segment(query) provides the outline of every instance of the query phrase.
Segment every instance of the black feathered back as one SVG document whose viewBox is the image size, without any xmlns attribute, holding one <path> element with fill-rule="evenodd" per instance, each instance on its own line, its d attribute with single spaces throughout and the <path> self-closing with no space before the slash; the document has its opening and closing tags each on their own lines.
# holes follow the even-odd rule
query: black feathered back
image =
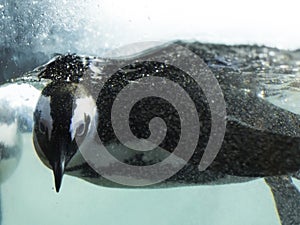
<svg viewBox="0 0 300 225">
<path fill-rule="evenodd" d="M 38 76 L 41 80 L 41 78 L 49 79 L 53 81 L 66 81 L 70 82 L 79 83 L 80 80 L 83 76 L 89 65 L 89 57 L 83 58 L 75 54 L 67 54 L 65 55 L 59 55 L 45 65 L 39 68 L 40 72 Z"/>
</svg>

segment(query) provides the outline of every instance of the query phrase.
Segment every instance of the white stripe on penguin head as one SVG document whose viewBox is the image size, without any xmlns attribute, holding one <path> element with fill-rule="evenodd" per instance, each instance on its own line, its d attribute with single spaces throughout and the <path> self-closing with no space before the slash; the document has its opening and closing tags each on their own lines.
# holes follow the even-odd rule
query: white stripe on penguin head
<svg viewBox="0 0 300 225">
<path fill-rule="evenodd" d="M 51 116 L 51 108 L 50 106 L 51 98 L 52 97 L 48 96 L 41 95 L 39 100 L 37 104 L 36 110 L 40 112 L 40 122 L 44 123 L 48 130 L 48 139 L 50 140 L 53 127 L 53 120 Z M 40 126 L 40 124 L 37 125 Z"/>
<path fill-rule="evenodd" d="M 71 137 L 73 141 L 75 137 L 77 130 L 78 127 L 83 124 L 85 126 L 86 126 L 85 122 L 85 116 L 89 116 L 91 120 L 93 120 L 95 116 L 96 109 L 96 105 L 94 100 L 90 95 L 89 97 L 77 98 L 75 102 L 75 107 L 71 122 L 70 129 Z M 85 129 L 89 130 L 91 125 L 91 123 L 90 122 L 89 127 L 85 127 Z"/>
</svg>

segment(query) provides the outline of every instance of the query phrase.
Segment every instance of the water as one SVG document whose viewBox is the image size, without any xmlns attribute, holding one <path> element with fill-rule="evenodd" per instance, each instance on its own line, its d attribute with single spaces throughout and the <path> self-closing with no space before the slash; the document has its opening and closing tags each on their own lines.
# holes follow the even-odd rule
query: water
<svg viewBox="0 0 300 225">
<path fill-rule="evenodd" d="M 81 225 L 86 222 L 91 225 L 100 223 L 110 225 L 116 224 L 125 225 L 151 224 L 164 225 L 168 224 L 172 225 L 181 224 L 194 225 L 198 224 L 209 225 L 227 225 L 240 224 L 251 225 L 255 224 L 270 225 L 280 224 L 274 204 L 271 192 L 262 179 L 240 184 L 213 186 L 204 186 L 150 190 L 130 190 L 105 188 L 88 183 L 80 179 L 68 176 L 64 176 L 63 187 L 59 194 L 55 193 L 52 172 L 41 163 L 33 148 L 31 134 L 22 134 L 23 154 L 17 169 L 7 182 L 2 185 L 2 207 L 3 225 L 18 224 L 38 224 L 42 225 L 53 224 L 68 224 Z"/>
<path fill-rule="evenodd" d="M 105 51 L 136 42 L 147 41 L 167 41 L 180 39 L 197 40 L 208 42 L 232 44 L 260 44 L 292 49 L 299 48 L 299 41 L 298 21 L 297 2 L 290 2 L 289 4 L 273 3 L 270 11 L 270 4 L 256 0 L 246 7 L 237 0 L 230 0 L 225 2 L 215 1 L 200 2 L 192 0 L 186 2 L 144 1 L 129 0 L 124 2 L 108 0 L 87 0 L 74 2 L 50 0 L 26 0 L 22 1 L 12 0 L 0 0 L 0 57 L 0 81 L 11 77 L 15 77 L 34 68 L 50 59 L 53 54 L 67 52 L 101 56 Z"/>
</svg>

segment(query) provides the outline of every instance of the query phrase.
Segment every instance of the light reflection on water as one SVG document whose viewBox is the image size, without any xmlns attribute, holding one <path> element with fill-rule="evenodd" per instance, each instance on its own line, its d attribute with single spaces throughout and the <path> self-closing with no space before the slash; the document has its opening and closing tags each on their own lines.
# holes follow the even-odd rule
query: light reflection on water
<svg viewBox="0 0 300 225">
<path fill-rule="evenodd" d="M 300 99 L 299 90 L 283 90 L 280 95 L 268 97 L 267 100 L 275 105 L 288 110 L 294 113 L 299 114 L 300 114 L 300 104 L 299 106 Z"/>
<path fill-rule="evenodd" d="M 66 224 L 81 225 L 86 223 L 91 224 L 142 224 L 170 224 L 174 225 L 179 224 L 206 224 L 215 225 L 254 224 L 275 225 L 280 223 L 277 215 L 271 192 L 262 179 L 246 183 L 214 186 L 202 186 L 168 189 L 140 190 L 111 189 L 94 185 L 77 178 L 65 176 L 61 192 L 57 194 L 54 190 L 51 171 L 43 165 L 35 154 L 32 143 L 31 133 L 22 134 L 23 144 L 23 154 L 18 167 L 9 180 L 2 185 L 2 195 L 3 225 L 18 224 L 37 224 L 41 225 L 58 224 Z"/>
</svg>

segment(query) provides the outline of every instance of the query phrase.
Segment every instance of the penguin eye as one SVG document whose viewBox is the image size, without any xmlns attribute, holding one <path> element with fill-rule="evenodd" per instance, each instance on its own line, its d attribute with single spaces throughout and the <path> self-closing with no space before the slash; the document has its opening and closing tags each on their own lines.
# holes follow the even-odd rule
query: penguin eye
<svg viewBox="0 0 300 225">
<path fill-rule="evenodd" d="M 76 135 L 79 136 L 83 136 L 85 132 L 85 125 L 82 121 L 81 125 L 80 123 L 76 130 Z"/>
<path fill-rule="evenodd" d="M 80 137 L 85 135 L 88 127 L 89 127 L 90 120 L 90 116 L 89 116 L 85 114 L 84 115 L 84 121 L 83 121 L 77 126 L 76 131 L 76 136 Z"/>
<path fill-rule="evenodd" d="M 47 129 L 46 125 L 44 121 L 40 121 L 39 124 L 39 131 L 43 134 L 45 134 L 47 130 Z"/>
</svg>

